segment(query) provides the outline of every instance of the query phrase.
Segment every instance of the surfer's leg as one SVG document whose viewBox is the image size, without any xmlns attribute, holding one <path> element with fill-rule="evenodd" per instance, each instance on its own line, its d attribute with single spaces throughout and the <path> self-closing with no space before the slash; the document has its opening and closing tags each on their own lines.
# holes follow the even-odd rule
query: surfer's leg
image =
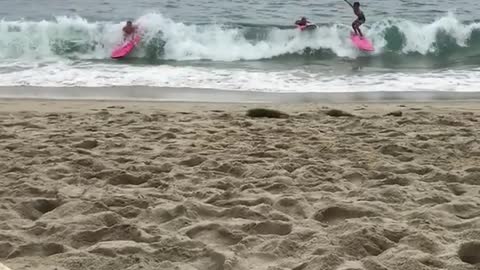
<svg viewBox="0 0 480 270">
<path fill-rule="evenodd" d="M 355 35 L 358 35 L 357 26 L 356 28 L 357 22 L 359 20 L 355 20 L 352 24 L 352 27 L 354 31 Z"/>
<path fill-rule="evenodd" d="M 360 25 L 362 24 L 361 21 L 357 20 L 356 19 L 352 25 L 353 29 L 354 27 L 355 34 L 360 35 L 358 36 L 363 37 L 363 34 L 360 29 Z"/>
<path fill-rule="evenodd" d="M 363 34 L 361 30 L 360 29 L 360 25 L 357 25 L 357 30 L 360 36 L 363 37 Z"/>
<path fill-rule="evenodd" d="M 363 21 L 359 20 L 357 20 L 357 25 L 356 25 L 358 32 L 361 37 L 363 37 L 363 34 L 361 30 L 360 31 L 360 27 L 363 23 Z"/>
</svg>

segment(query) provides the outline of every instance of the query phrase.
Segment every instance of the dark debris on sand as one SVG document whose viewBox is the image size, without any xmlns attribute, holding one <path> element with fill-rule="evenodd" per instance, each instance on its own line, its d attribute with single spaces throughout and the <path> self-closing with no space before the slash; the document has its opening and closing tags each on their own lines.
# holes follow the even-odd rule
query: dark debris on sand
<svg viewBox="0 0 480 270">
<path fill-rule="evenodd" d="M 403 115 L 402 111 L 395 111 L 391 112 L 385 115 L 388 116 L 401 117 Z"/>
<path fill-rule="evenodd" d="M 326 110 L 326 115 L 333 117 L 353 117 L 354 115 L 350 113 L 341 110 L 335 109 L 331 109 L 327 111 Z"/>
<path fill-rule="evenodd" d="M 289 116 L 288 114 L 276 110 L 261 108 L 254 108 L 256 109 L 251 109 L 247 111 L 247 115 L 248 117 L 257 118 L 288 118 Z"/>
</svg>

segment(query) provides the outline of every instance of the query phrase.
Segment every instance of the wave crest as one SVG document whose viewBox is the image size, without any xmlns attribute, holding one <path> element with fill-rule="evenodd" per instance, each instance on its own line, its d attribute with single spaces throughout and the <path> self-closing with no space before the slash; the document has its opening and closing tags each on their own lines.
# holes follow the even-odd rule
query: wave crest
<svg viewBox="0 0 480 270">
<path fill-rule="evenodd" d="M 321 59 L 336 57 L 355 58 L 362 55 L 351 46 L 349 39 L 349 26 L 340 24 L 320 25 L 314 32 L 302 33 L 289 27 L 281 27 L 254 25 L 190 25 L 174 21 L 160 14 L 152 13 L 140 17 L 136 22 L 144 32 L 144 38 L 138 50 L 133 54 L 133 58 L 141 58 L 149 60 L 172 60 L 176 61 L 199 60 L 224 61 L 257 60 L 302 57 Z M 121 28 L 124 22 L 90 22 L 80 17 L 58 17 L 53 21 L 3 21 L 0 25 L 0 59 L 15 59 L 22 58 L 47 60 L 56 58 L 79 59 L 108 59 L 111 49 L 122 40 Z M 386 19 L 372 24 L 365 28 L 366 35 L 375 43 L 377 57 L 390 57 L 394 55 L 421 55 L 427 57 L 460 57 L 469 58 L 480 55 L 480 23 L 461 23 L 452 13 L 429 24 L 423 24 L 401 19 Z"/>
</svg>

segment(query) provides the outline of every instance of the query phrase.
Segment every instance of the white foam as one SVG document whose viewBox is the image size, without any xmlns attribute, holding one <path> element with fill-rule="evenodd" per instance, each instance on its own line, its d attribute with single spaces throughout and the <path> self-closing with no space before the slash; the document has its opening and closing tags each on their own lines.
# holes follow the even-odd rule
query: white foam
<svg viewBox="0 0 480 270">
<path fill-rule="evenodd" d="M 419 53 L 423 55 L 436 52 L 438 48 L 437 40 L 437 35 L 442 32 L 453 38 L 458 46 L 465 47 L 473 31 L 480 29 L 480 23 L 462 24 L 451 12 L 447 16 L 442 17 L 430 24 L 424 24 L 402 19 L 391 19 L 374 23 L 369 33 L 373 40 L 376 47 L 379 48 L 384 48 L 387 42 L 384 35 L 385 29 L 393 27 L 396 27 L 403 37 L 404 43 L 401 50 L 404 53 Z"/>
<path fill-rule="evenodd" d="M 323 26 L 310 33 L 302 33 L 294 29 L 264 28 L 264 36 L 252 39 L 246 37 L 245 28 L 220 25 L 189 25 L 171 20 L 161 14 L 151 13 L 140 17 L 136 22 L 144 31 L 143 48 L 153 40 L 160 38 L 165 42 L 163 58 L 180 61 L 206 59 L 204 60 L 227 61 L 269 59 L 278 56 L 295 53 L 302 53 L 305 48 L 332 50 L 337 56 L 354 58 L 359 55 L 349 42 L 349 27 L 345 25 L 337 25 Z M 16 59 L 20 58 L 37 59 L 57 59 L 65 56 L 86 59 L 107 59 L 111 50 L 122 38 L 121 29 L 123 22 L 91 22 L 79 17 L 58 17 L 53 21 L 0 21 L 0 59 Z M 369 28 L 365 26 L 365 32 L 374 42 L 377 52 L 381 53 L 387 43 L 385 35 L 387 29 L 397 27 L 404 38 L 403 53 L 417 52 L 423 54 L 434 52 L 436 48 L 437 34 L 442 31 L 452 37 L 459 46 L 465 46 L 473 30 L 480 29 L 480 23 L 462 24 L 452 13 L 429 24 L 423 24 L 401 19 L 390 19 L 372 23 Z M 140 48 L 139 56 L 145 55 L 145 51 Z M 68 47 L 75 47 L 74 52 L 69 52 Z"/>
<path fill-rule="evenodd" d="M 76 52 L 68 54 L 70 57 L 103 59 L 107 57 L 113 47 L 121 41 L 121 23 L 91 23 L 80 17 L 69 17 L 61 16 L 52 21 L 43 20 L 38 22 L 32 21 L 0 21 L 0 59 L 18 59 L 42 61 L 62 59 L 62 54 L 55 51 L 67 50 L 68 48 L 65 43 L 69 43 L 69 46 L 78 47 Z"/>
<path fill-rule="evenodd" d="M 309 72 L 301 67 L 283 71 L 222 69 L 213 64 L 208 68 L 164 65 L 156 66 L 123 65 L 89 60 L 109 58 L 110 51 L 122 38 L 121 30 L 122 22 L 91 22 L 79 17 L 57 17 L 55 21 L 2 21 L 0 27 L 0 86 L 127 86 L 132 85 L 166 87 L 212 88 L 230 90 L 239 90 L 285 92 L 401 91 L 428 90 L 453 91 L 475 91 L 480 82 L 480 70 L 428 71 L 421 73 L 392 73 L 361 75 L 332 75 L 327 72 L 323 73 Z M 301 53 L 306 47 L 331 49 L 337 56 L 355 58 L 360 54 L 350 45 L 347 26 L 337 25 L 323 26 L 311 33 L 302 33 L 294 29 L 268 28 L 262 37 L 246 38 L 246 29 L 228 27 L 220 25 L 189 25 L 171 20 L 160 14 L 145 14 L 136 21 L 144 33 L 144 44 L 136 50 L 135 56 L 146 56 L 145 45 L 160 37 L 165 43 L 163 58 L 179 61 L 200 59 L 222 61 L 252 60 L 265 59 L 287 54 Z M 386 45 L 385 30 L 396 25 L 406 41 L 402 48 L 403 53 L 415 52 L 423 54 L 435 51 L 438 33 L 443 31 L 452 37 L 459 46 L 466 46 L 473 30 L 480 29 L 479 23 L 463 24 L 450 14 L 430 24 L 422 24 L 404 20 L 393 19 L 375 23 L 365 32 L 372 38 L 377 49 L 376 54 L 381 54 Z M 66 52 L 67 57 L 55 51 L 75 47 L 74 52 Z M 62 42 L 70 42 L 69 46 L 62 47 Z"/>
<path fill-rule="evenodd" d="M 419 73 L 391 73 L 363 75 L 341 75 L 337 76 L 315 73 L 309 73 L 301 69 L 285 71 L 250 71 L 238 69 L 222 69 L 191 67 L 177 67 L 165 65 L 159 66 L 137 66 L 100 64 L 86 63 L 74 66 L 64 63 L 57 63 L 5 74 L 0 77 L 0 86 L 44 86 L 53 87 L 62 86 L 66 87 L 81 86 L 89 87 L 112 86 L 126 86 L 130 85 L 141 86 L 171 87 L 208 88 L 228 90 L 241 90 L 275 92 L 357 92 L 380 91 L 418 91 L 422 90 L 455 91 L 478 91 L 477 87 L 480 83 L 480 69 L 470 70 L 456 70 Z"/>
<path fill-rule="evenodd" d="M 165 43 L 164 52 L 164 58 L 171 60 L 204 60 L 227 61 L 267 59 L 282 55 L 302 52 L 306 47 L 331 49 L 340 56 L 349 56 L 354 57 L 356 53 L 348 42 L 348 31 L 338 31 L 338 26 L 326 27 L 321 27 L 314 33 L 306 34 L 294 29 L 280 29 L 274 28 L 269 31 L 264 39 L 252 40 L 245 38 L 244 28 L 227 28 L 221 25 L 208 25 L 204 26 L 188 25 L 168 19 L 159 14 L 148 14 L 138 19 L 138 24 L 146 29 L 146 39 L 151 38 L 161 31 Z"/>
</svg>

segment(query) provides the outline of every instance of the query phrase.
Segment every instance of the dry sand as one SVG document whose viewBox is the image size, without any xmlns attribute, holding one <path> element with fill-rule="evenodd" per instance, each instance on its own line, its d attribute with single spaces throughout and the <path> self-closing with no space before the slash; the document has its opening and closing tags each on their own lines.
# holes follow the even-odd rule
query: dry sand
<svg viewBox="0 0 480 270">
<path fill-rule="evenodd" d="M 135 269 L 264 270 L 427 270 L 442 269 L 461 270 L 480 269 L 480 103 L 380 104 L 342 104 L 334 107 L 353 113 L 354 117 L 332 117 L 326 115 L 326 108 L 318 104 L 269 105 L 291 114 L 289 119 L 253 119 L 245 116 L 246 109 L 254 105 L 223 104 L 116 103 L 98 102 L 3 101 L 0 106 L 0 261 L 12 269 L 100 270 Z M 401 111 L 403 116 L 383 116 L 392 111 Z"/>
</svg>

